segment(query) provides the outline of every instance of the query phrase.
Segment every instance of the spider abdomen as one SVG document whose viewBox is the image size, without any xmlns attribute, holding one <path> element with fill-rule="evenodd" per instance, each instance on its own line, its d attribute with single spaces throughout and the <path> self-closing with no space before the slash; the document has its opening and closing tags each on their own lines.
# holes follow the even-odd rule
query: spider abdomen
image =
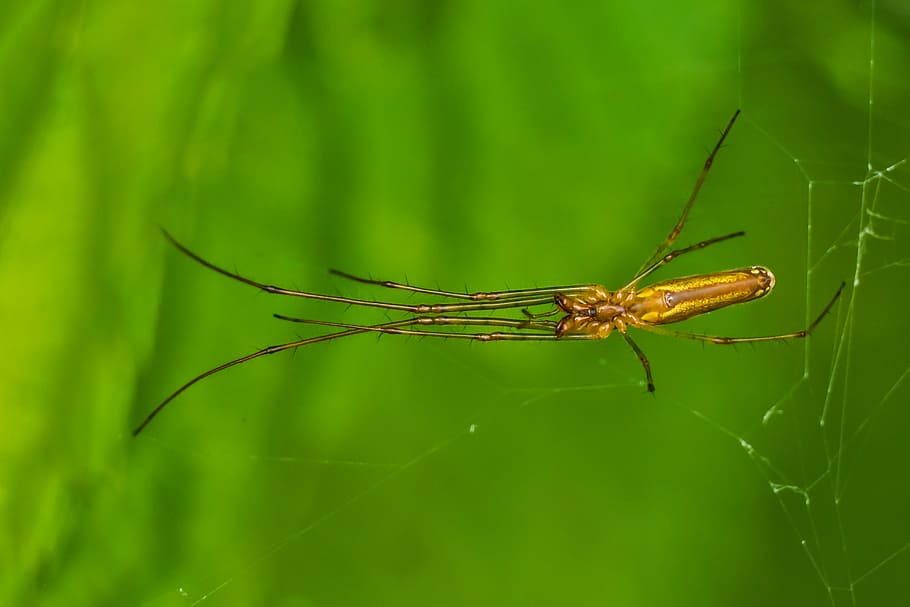
<svg viewBox="0 0 910 607">
<path fill-rule="evenodd" d="M 667 280 L 644 288 L 634 293 L 628 304 L 629 312 L 640 321 L 651 324 L 665 324 L 677 322 L 731 305 L 751 301 L 762 297 L 774 289 L 775 277 L 769 269 L 759 266 Z"/>
</svg>

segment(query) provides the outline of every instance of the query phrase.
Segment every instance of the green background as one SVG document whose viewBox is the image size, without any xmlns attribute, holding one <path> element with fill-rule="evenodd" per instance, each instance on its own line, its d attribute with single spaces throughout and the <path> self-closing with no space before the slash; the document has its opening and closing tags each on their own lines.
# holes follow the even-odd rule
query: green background
<svg viewBox="0 0 910 607">
<path fill-rule="evenodd" d="M 0 337 L 0 603 L 12 605 L 462 605 L 466 604 L 611 605 L 883 605 L 909 601 L 908 368 L 906 300 L 910 286 L 910 151 L 910 20 L 902 3 L 717 2 L 698 7 L 676 3 L 336 1 L 316 2 L 9 3 L 0 10 Z M 478 290 L 599 282 L 613 289 L 624 284 L 670 229 L 719 131 L 737 106 L 744 109 L 679 240 L 685 244 L 744 228 L 748 236 L 678 259 L 659 278 L 763 263 L 777 273 L 777 292 L 760 302 L 690 321 L 682 329 L 721 335 L 759 335 L 799 329 L 846 280 L 845 296 L 810 342 L 720 347 L 635 332 L 653 367 L 658 392 L 647 395 L 639 363 L 620 338 L 594 343 L 472 343 L 366 334 L 250 363 L 200 383 L 180 397 L 137 439 L 129 432 L 155 404 L 191 376 L 231 358 L 317 330 L 271 319 L 272 312 L 352 322 L 384 322 L 383 312 L 269 296 L 217 275 L 180 255 L 159 234 L 160 225 L 207 259 L 268 283 L 364 298 L 401 296 L 331 277 L 328 268 L 440 288 Z"/>
</svg>

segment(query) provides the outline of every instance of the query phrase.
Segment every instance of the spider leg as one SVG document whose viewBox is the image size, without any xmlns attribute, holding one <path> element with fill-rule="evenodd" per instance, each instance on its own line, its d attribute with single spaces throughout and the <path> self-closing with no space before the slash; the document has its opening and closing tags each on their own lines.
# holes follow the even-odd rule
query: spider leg
<svg viewBox="0 0 910 607">
<path fill-rule="evenodd" d="M 376 281 L 356 277 L 336 270 L 331 271 L 343 277 L 360 282 L 386 287 L 454 298 L 469 300 L 473 303 L 425 304 L 403 304 L 365 300 L 299 291 L 258 282 L 222 268 L 206 260 L 188 249 L 162 228 L 162 233 L 179 251 L 202 265 L 220 274 L 268 293 L 324 301 L 409 312 L 416 314 L 439 313 L 515 308 L 533 306 L 552 302 L 554 294 L 584 292 L 596 287 L 596 285 L 583 285 L 491 292 L 481 292 L 469 294 L 426 289 L 385 281 Z"/>
<path fill-rule="evenodd" d="M 626 332 L 621 333 L 625 340 L 635 353 L 639 359 L 645 371 L 646 375 L 648 391 L 653 393 L 655 390 L 650 364 L 645 354 Z"/>
<path fill-rule="evenodd" d="M 555 308 L 549 311 L 540 313 L 534 313 L 530 312 L 527 308 L 523 308 L 521 311 L 526 317 L 531 318 L 540 318 L 552 316 L 558 314 L 563 311 L 558 308 Z"/>
<path fill-rule="evenodd" d="M 798 331 L 766 336 L 742 337 L 721 337 L 677 331 L 650 324 L 643 323 L 634 325 L 644 330 L 663 335 L 703 341 L 723 345 L 742 343 L 750 343 L 791 339 L 800 339 L 808 337 L 822 320 L 830 311 L 842 293 L 846 283 L 842 282 L 836 293 L 817 317 L 805 328 Z"/>
<path fill-rule="evenodd" d="M 489 326 L 513 328 L 519 330 L 530 330 L 547 331 L 550 335 L 508 333 L 504 335 L 536 335 L 540 337 L 551 337 L 555 338 L 556 322 L 530 319 L 525 320 L 515 319 L 472 317 L 420 316 L 391 323 L 371 326 L 337 322 L 296 318 L 274 313 L 275 318 L 292 322 L 322 326 L 337 327 L 346 329 L 410 335 L 421 335 L 437 337 L 449 337 L 488 340 L 484 337 L 492 334 L 436 332 L 421 330 L 405 330 L 398 327 L 419 325 L 428 326 Z"/>
<path fill-rule="evenodd" d="M 714 244 L 745 235 L 745 231 L 739 231 L 733 233 L 699 242 L 693 245 L 679 249 L 674 250 L 660 258 L 650 265 L 646 267 L 637 274 L 629 284 L 625 286 L 623 290 L 627 290 L 635 286 L 645 277 L 649 275 L 664 265 L 672 261 L 683 254 L 702 249 Z"/>
<path fill-rule="evenodd" d="M 540 321 L 485 318 L 443 317 L 416 317 L 393 323 L 372 326 L 338 322 L 290 318 L 275 314 L 277 318 L 301 323 L 342 328 L 361 331 L 370 331 L 389 334 L 422 336 L 443 338 L 466 339 L 480 341 L 546 341 L 589 340 L 601 339 L 595 334 L 584 334 L 557 336 L 555 332 L 556 323 L 552 321 Z M 485 333 L 459 333 L 399 328 L 409 325 L 489 326 L 499 326 L 520 329 L 530 329 L 544 331 L 549 333 L 489 332 Z"/>
<path fill-rule="evenodd" d="M 349 329 L 344 331 L 319 336 L 270 346 L 249 354 L 222 364 L 210 369 L 186 382 L 155 407 L 149 415 L 133 430 L 133 436 L 137 435 L 173 400 L 191 386 L 206 378 L 229 368 L 249 361 L 259 357 L 284 351 L 315 343 L 332 340 L 365 332 L 365 329 Z M 379 325 L 389 327 L 402 325 L 411 322 L 409 318 L 407 321 L 398 321 Z"/>
<path fill-rule="evenodd" d="M 441 313 L 526 307 L 548 303 L 552 303 L 554 293 L 585 291 L 592 286 L 577 286 L 470 294 L 451 294 L 452 297 L 472 300 L 472 303 L 451 304 L 400 304 L 365 300 L 298 291 L 258 282 L 222 268 L 206 260 L 188 249 L 162 228 L 163 235 L 182 253 L 204 266 L 220 274 L 268 293 L 332 302 L 409 312 L 416 314 Z M 424 290 L 420 292 L 439 294 L 447 294 L 442 291 Z M 393 288 L 409 289 L 404 284 Z M 361 282 L 373 282 L 362 278 Z"/>
<path fill-rule="evenodd" d="M 660 259 L 664 251 L 671 247 L 681 232 L 687 220 L 688 216 L 700 190 L 713 164 L 714 159 L 740 113 L 738 108 L 721 134 L 719 139 L 707 158 L 679 219 L 664 241 L 655 252 L 641 268 L 637 275 Z"/>
<path fill-rule="evenodd" d="M 352 281 L 388 288 L 420 293 L 443 297 L 476 301 L 487 301 L 542 296 L 546 295 L 551 296 L 557 293 L 571 293 L 587 291 L 597 285 L 576 285 L 500 291 L 466 293 L 454 292 L 427 288 L 399 283 L 391 281 L 377 280 L 359 277 L 337 269 L 330 269 L 330 273 Z"/>
</svg>

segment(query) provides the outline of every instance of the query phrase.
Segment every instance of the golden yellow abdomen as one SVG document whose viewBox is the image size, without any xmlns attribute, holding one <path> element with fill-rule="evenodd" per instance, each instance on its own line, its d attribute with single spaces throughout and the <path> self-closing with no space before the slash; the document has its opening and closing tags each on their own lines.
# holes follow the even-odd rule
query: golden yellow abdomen
<svg viewBox="0 0 910 607">
<path fill-rule="evenodd" d="M 643 322 L 654 324 L 665 324 L 677 322 L 730 305 L 749 301 L 763 297 L 773 289 L 775 282 L 775 277 L 769 269 L 759 266 L 747 268 L 667 280 L 642 288 L 633 295 L 627 305 L 629 312 Z"/>
</svg>

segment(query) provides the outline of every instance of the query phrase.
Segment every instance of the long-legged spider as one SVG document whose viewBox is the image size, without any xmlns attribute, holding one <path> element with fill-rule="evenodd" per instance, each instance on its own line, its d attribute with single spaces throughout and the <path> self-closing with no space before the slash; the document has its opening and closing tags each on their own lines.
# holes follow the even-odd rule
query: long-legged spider
<svg viewBox="0 0 910 607">
<path fill-rule="evenodd" d="M 615 330 L 621 334 L 640 360 L 645 372 L 649 391 L 655 391 L 649 360 L 628 333 L 628 327 L 635 327 L 656 333 L 722 344 L 806 338 L 832 308 L 844 288 L 844 282 L 818 316 L 806 328 L 793 332 L 753 337 L 721 337 L 681 332 L 660 327 L 728 306 L 761 298 L 774 289 L 775 277 L 769 269 L 759 266 L 666 280 L 638 289 L 639 282 L 681 255 L 745 234 L 739 231 L 667 252 L 677 239 L 716 156 L 739 114 L 737 109 L 706 160 L 678 221 L 655 252 L 626 285 L 612 292 L 597 284 L 472 293 L 458 293 L 357 277 L 337 270 L 331 273 L 357 282 L 462 301 L 455 303 L 407 304 L 364 300 L 298 291 L 260 283 L 212 264 L 189 250 L 164 231 L 164 235 L 181 252 L 215 272 L 269 293 L 411 313 L 408 318 L 369 326 L 348 323 L 295 318 L 274 314 L 281 320 L 345 329 L 337 332 L 271 346 L 217 366 L 189 380 L 159 404 L 132 433 L 137 435 L 170 402 L 190 386 L 211 375 L 259 357 L 315 343 L 368 332 L 491 341 L 560 341 L 605 339 Z M 507 318 L 492 316 L 464 316 L 459 313 L 486 311 L 521 309 L 524 318 Z M 454 326 L 474 328 L 475 332 L 451 332 L 427 330 L 425 326 Z M 548 312 L 532 313 L 529 308 L 545 305 L 556 306 Z M 511 329 L 507 331 L 483 331 L 491 327 Z M 561 313 L 559 321 L 545 319 Z"/>
</svg>

